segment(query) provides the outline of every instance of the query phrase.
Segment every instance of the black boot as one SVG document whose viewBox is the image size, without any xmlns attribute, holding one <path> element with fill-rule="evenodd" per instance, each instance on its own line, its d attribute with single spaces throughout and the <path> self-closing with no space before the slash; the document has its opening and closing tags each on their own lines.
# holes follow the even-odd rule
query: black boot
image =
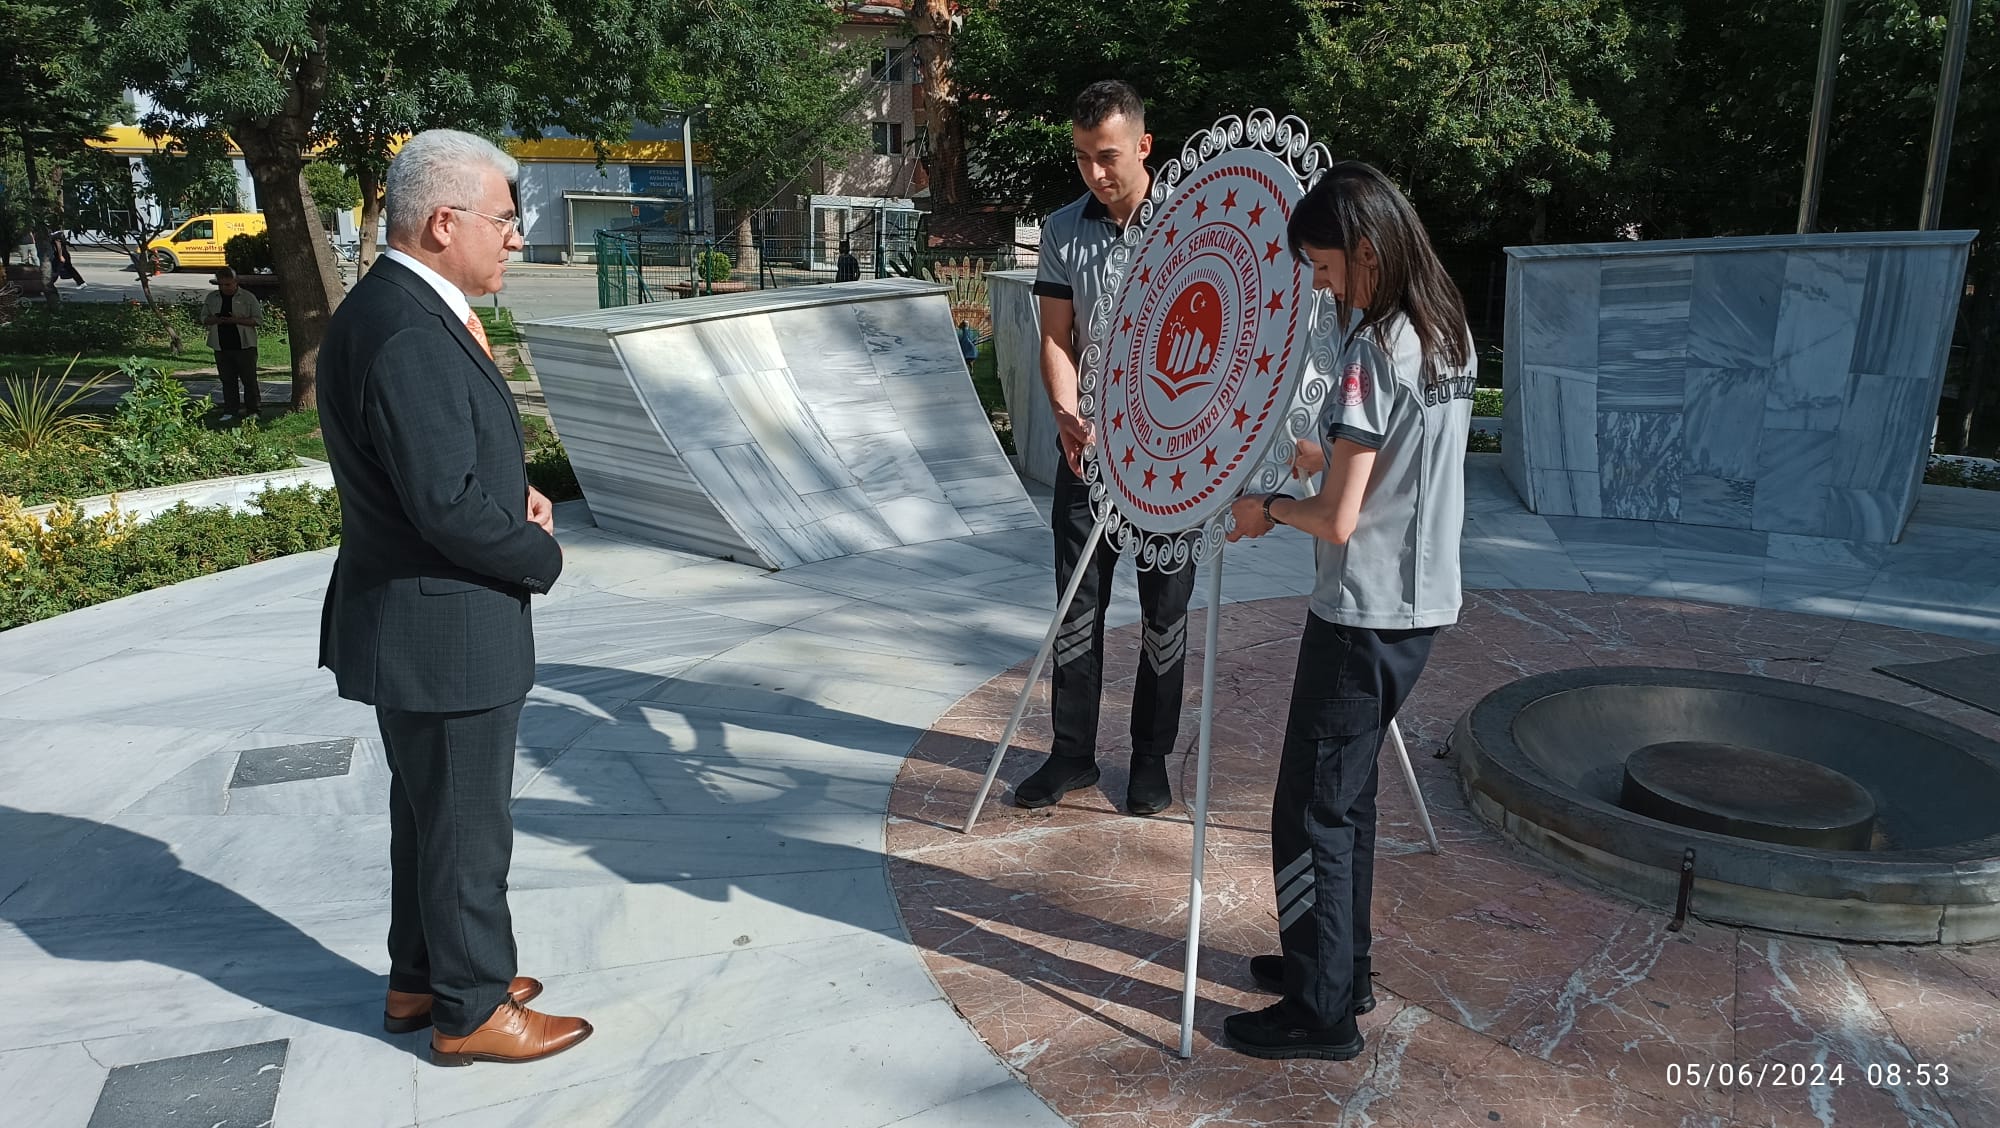
<svg viewBox="0 0 2000 1128">
<path fill-rule="evenodd" d="M 1283 1012 L 1286 1004 L 1280 1003 L 1260 1011 L 1233 1014 L 1224 1019 L 1224 1041 L 1229 1047 L 1249 1056 L 1266 1059 L 1310 1059 L 1345 1061 L 1359 1056 L 1366 1045 L 1351 1014 L 1329 1029 L 1313 1029 L 1296 1026 Z"/>
<path fill-rule="evenodd" d="M 1135 755 L 1132 762 L 1127 795 L 1127 809 L 1130 814 L 1145 816 L 1160 813 L 1172 805 L 1171 787 L 1164 756 Z"/>
<path fill-rule="evenodd" d="M 1077 757 L 1062 757 L 1051 755 L 1045 763 L 1015 788 L 1013 802 L 1020 807 L 1034 809 L 1049 806 L 1058 802 L 1070 791 L 1095 784 L 1101 775 L 1093 759 Z"/>
<path fill-rule="evenodd" d="M 1260 989 L 1276 994 L 1283 994 L 1283 957 L 1279 955 L 1262 955 L 1250 957 L 1251 976 Z M 1353 969 L 1352 994 L 1352 1014 L 1358 1016 L 1373 1011 L 1377 1002 L 1372 990 L 1371 961 L 1365 958 L 1355 962 Z"/>
</svg>

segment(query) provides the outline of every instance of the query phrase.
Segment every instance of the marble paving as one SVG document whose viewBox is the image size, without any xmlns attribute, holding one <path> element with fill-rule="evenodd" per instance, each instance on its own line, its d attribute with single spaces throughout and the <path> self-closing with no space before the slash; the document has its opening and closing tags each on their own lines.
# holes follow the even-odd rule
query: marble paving
<svg viewBox="0 0 2000 1128">
<path fill-rule="evenodd" d="M 1382 1053 L 1349 1073 L 1261 1073 L 1269 1103 L 1210 1118 L 1219 1052 L 1207 1046 L 1191 1072 L 1158 1050 L 1163 980 L 1147 964 L 1172 957 L 1171 898 L 1135 878 L 1131 906 L 1048 893 L 1057 936 L 1013 923 L 1025 897 L 1007 857 L 931 862 L 909 857 L 897 780 L 914 748 L 913 780 L 967 710 L 993 712 L 993 681 L 1032 656 L 1055 598 L 1045 532 L 977 532 L 768 572 L 598 529 L 581 503 L 557 510 L 568 568 L 537 611 L 540 669 L 516 749 L 512 898 L 523 971 L 545 979 L 549 1009 L 591 1017 L 598 1034 L 576 1053 L 528 1067 L 439 1070 L 423 1059 L 424 1037 L 380 1033 L 387 898 L 385 767 L 371 711 L 339 699 L 313 655 L 330 554 L 306 554 L 207 577 L 0 634 L 0 1117 L 3 1125 L 166 1124 L 153 1082 L 188 1088 L 205 1125 L 256 1121 L 273 1074 L 277 1125 L 1055 1125 L 1103 1118 L 1065 1104 L 1051 1071 L 1128 1094 L 1126 1119 L 1155 1114 L 1172 1123 L 1274 1123 L 1300 1094 L 1332 1092 L 1350 1124 L 1384 1123 L 1422 1091 L 1482 1122 L 1541 1123 L 1523 1096 L 1498 1097 L 1487 1078 L 1516 1076 L 1557 1096 L 1546 1123 L 1641 1123 L 1620 1110 L 1684 1107 L 1631 1075 L 1610 1086 L 1580 1062 L 1626 1062 L 1655 1004 L 1710 990 L 1719 961 L 1737 969 L 1736 1011 L 1672 1029 L 1692 1048 L 1733 1039 L 1736 1055 L 1793 1060 L 1837 1033 L 1842 1061 L 1893 1043 L 1977 1067 L 2000 963 L 1986 951 L 1864 953 L 1702 932 L 1658 942 L 1636 909 L 1568 924 L 1591 899 L 1525 862 L 1453 852 L 1441 880 L 1396 883 L 1394 897 L 1423 899 L 1395 975 L 1385 954 Z M 1612 520 L 1557 521 L 1525 512 L 1492 456 L 1474 456 L 1468 468 L 1467 585 L 1539 594 L 1477 597 L 1547 623 L 1477 655 L 1478 678 L 1512 676 L 1624 630 L 1635 653 L 1727 654 L 1729 617 L 1688 606 L 1758 608 L 1764 671 L 1796 677 L 1832 631 L 1852 653 L 1818 666 L 1820 680 L 1848 677 L 1846 664 L 1943 657 L 2000 645 L 2000 497 L 1927 488 L 1901 545 Z M 1287 655 L 1288 606 L 1308 585 L 1310 544 L 1287 532 L 1230 551 L 1225 584 L 1232 654 Z M 984 1002 L 964 1007 L 958 979 L 926 963 L 944 918 L 1018 967 L 1019 1023 L 999 1036 Z M 1137 874 L 1185 864 L 1185 826 L 1065 810 L 1047 839 L 1131 856 Z M 1838 1123 L 1992 1123 L 1989 1079 L 1887 1111 L 1859 1089 L 1830 1096 Z M 1519 983 L 1460 984 L 1422 951 L 1533 953 L 1547 930 L 1583 938 L 1532 966 Z M 1217 952 L 1247 953 L 1263 938 L 1262 899 L 1249 883 L 1211 902 Z M 1255 821 L 1230 816 L 1217 866 L 1251 871 Z M 1651 958 L 1675 993 L 1594 999 Z M 1211 960 L 1204 1023 L 1241 988 L 1241 969 Z M 1586 969 L 1565 1026 L 1556 954 Z M 1437 803 L 1451 800 L 1425 753 L 1440 735 L 1429 726 L 1413 734 Z M 1136 620 L 1129 570 L 1117 585 L 1113 626 Z M 1290 672 L 1280 663 L 1237 714 L 1281 691 Z M 1855 1005 L 1828 1020 L 1817 1008 L 1845 984 Z M 1576 613 L 1600 596 L 1618 607 L 1614 625 Z M 1741 1093 L 1715 1116 L 1761 1122 Z M 1824 1122 L 1778 1102 L 1768 1122 Z"/>
</svg>

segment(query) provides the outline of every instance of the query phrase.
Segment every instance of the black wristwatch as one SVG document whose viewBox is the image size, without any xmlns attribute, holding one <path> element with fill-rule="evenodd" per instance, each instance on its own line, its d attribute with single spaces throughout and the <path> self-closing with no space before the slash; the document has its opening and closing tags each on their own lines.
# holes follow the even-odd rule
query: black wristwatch
<svg viewBox="0 0 2000 1128">
<path fill-rule="evenodd" d="M 1297 500 L 1293 495 L 1274 492 L 1266 496 L 1262 503 L 1262 513 L 1268 524 L 1281 525 L 1286 524 L 1272 513 L 1272 504 L 1276 499 L 1283 498 L 1290 500 Z"/>
</svg>

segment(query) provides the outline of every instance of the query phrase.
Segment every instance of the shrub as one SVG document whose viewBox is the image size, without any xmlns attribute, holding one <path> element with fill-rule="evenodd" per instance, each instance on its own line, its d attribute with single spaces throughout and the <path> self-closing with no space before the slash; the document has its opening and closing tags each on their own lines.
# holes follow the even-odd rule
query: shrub
<svg viewBox="0 0 2000 1128">
<path fill-rule="evenodd" d="M 700 254 L 697 258 L 697 268 L 702 279 L 709 282 L 719 282 L 729 280 L 733 271 L 733 264 L 725 253 L 718 251 L 708 251 Z"/>
<path fill-rule="evenodd" d="M 1467 447 L 1468 453 L 1496 453 L 1501 451 L 1502 447 L 1501 435 L 1495 432 L 1487 432 L 1474 430 L 1469 433 Z"/>
<path fill-rule="evenodd" d="M 128 361 L 120 368 L 133 382 L 109 421 L 87 436 L 70 435 L 29 452 L 0 445 L 0 493 L 16 494 L 25 505 L 37 505 L 67 498 L 283 469 L 299 465 L 288 444 L 263 432 L 253 421 L 231 430 L 210 430 L 201 423 L 207 402 L 190 396 L 182 384 L 138 362 Z"/>
<path fill-rule="evenodd" d="M 140 525 L 117 513 L 85 518 L 72 504 L 59 508 L 43 522 L 24 514 L 14 501 L 0 496 L 0 630 L 133 593 L 280 556 L 327 547 L 339 541 L 340 515 L 337 494 L 311 485 L 265 492 L 251 514 L 223 509 L 178 507 Z"/>
<path fill-rule="evenodd" d="M 106 381 L 105 373 L 89 378 L 73 389 L 65 390 L 65 385 L 77 362 L 74 357 L 61 376 L 51 380 L 42 379 L 39 370 L 33 382 L 9 378 L 6 382 L 7 396 L 0 404 L 0 444 L 31 455 L 54 444 L 79 438 L 100 426 L 95 418 L 75 413 L 76 406 Z"/>
<path fill-rule="evenodd" d="M 1503 415 L 1503 394 L 1501 389 L 1487 388 L 1475 388 L 1473 400 L 1473 414 L 1479 416 L 1488 416 L 1497 417 Z"/>
<path fill-rule="evenodd" d="M 552 501 L 575 500 L 583 495 L 562 442 L 546 421 L 534 416 L 523 416 L 524 429 L 528 439 L 527 464 L 526 468 L 529 483 Z"/>
<path fill-rule="evenodd" d="M 1928 462 L 1923 481 L 1929 484 L 1988 490 L 2000 490 L 2000 466 L 1978 462 L 1933 457 Z"/>
<path fill-rule="evenodd" d="M 265 232 L 239 234 L 232 237 L 224 244 L 224 256 L 228 266 L 239 274 L 270 273 L 274 268 L 274 260 L 271 251 L 269 233 Z"/>
</svg>

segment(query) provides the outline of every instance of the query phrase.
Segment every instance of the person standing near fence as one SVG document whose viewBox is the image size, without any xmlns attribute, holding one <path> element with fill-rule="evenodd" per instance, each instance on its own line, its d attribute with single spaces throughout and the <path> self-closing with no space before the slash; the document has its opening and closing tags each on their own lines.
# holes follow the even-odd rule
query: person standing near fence
<svg viewBox="0 0 2000 1128">
<path fill-rule="evenodd" d="M 861 276 L 859 261 L 852 252 L 850 241 L 843 240 L 839 243 L 835 282 L 846 282 L 859 280 Z"/>
<path fill-rule="evenodd" d="M 1095 520 L 1082 474 L 1084 449 L 1094 441 L 1089 421 L 1079 411 L 1079 361 L 1098 299 L 1105 293 L 1105 260 L 1150 191 L 1151 177 L 1144 160 L 1152 151 L 1140 95 L 1125 82 L 1109 80 L 1092 84 L 1078 95 L 1072 111 L 1074 159 L 1088 192 L 1050 216 L 1044 226 L 1035 292 L 1040 316 L 1042 377 L 1057 424 L 1060 449 L 1052 510 L 1057 591 L 1065 592 L 1076 567 L 1087 571 L 1056 636 L 1052 682 L 1053 744 L 1048 761 L 1015 788 L 1014 803 L 1027 808 L 1045 807 L 1098 780 L 1097 748 L 1107 613 L 1119 552 L 1101 540 L 1092 560 L 1079 559 Z M 1178 737 L 1184 686 L 1188 605 L 1196 579 L 1193 566 L 1174 572 L 1140 569 L 1137 580 L 1144 624 L 1144 645 L 1131 710 L 1132 757 L 1126 809 L 1134 815 L 1158 814 L 1172 804 L 1166 760 Z"/>
<path fill-rule="evenodd" d="M 208 343 L 214 354 L 222 393 L 222 420 L 229 421 L 240 415 L 254 419 L 261 409 L 261 389 L 257 377 L 258 329 L 262 322 L 261 305 L 256 297 L 242 289 L 234 269 L 223 267 L 216 270 L 211 281 L 215 288 L 205 297 L 203 323 L 207 327 Z"/>
</svg>

